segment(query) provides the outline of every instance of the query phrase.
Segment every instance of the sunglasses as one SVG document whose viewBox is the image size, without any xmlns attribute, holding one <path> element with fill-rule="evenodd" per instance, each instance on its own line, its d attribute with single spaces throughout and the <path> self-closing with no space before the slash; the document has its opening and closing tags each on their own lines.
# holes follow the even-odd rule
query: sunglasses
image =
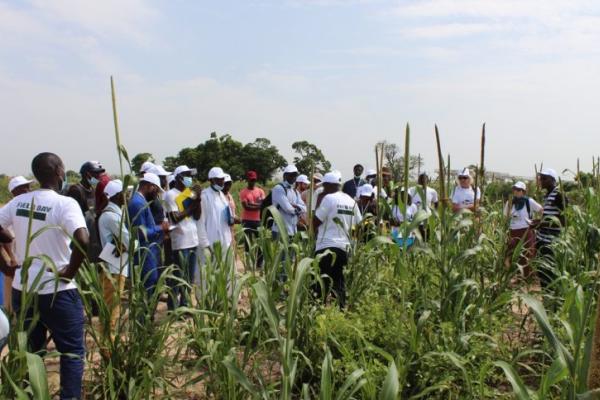
<svg viewBox="0 0 600 400">
<path fill-rule="evenodd" d="M 466 180 L 470 178 L 468 177 L 460 177 L 457 179 L 462 180 Z"/>
</svg>

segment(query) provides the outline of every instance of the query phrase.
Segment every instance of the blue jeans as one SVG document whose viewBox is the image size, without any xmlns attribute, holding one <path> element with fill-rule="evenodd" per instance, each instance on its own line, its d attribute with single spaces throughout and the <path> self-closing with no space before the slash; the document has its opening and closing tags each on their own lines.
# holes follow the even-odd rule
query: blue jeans
<svg viewBox="0 0 600 400">
<path fill-rule="evenodd" d="M 37 309 L 29 308 L 26 314 L 25 328 L 31 331 L 28 338 L 30 348 L 32 352 L 43 352 L 46 341 L 47 332 L 49 330 L 58 351 L 63 354 L 60 358 L 60 399 L 80 399 L 82 390 L 82 380 L 84 369 L 85 346 L 84 339 L 84 312 L 81 298 L 76 288 L 57 292 L 53 294 L 37 295 Z M 19 313 L 21 305 L 21 290 L 12 289 L 12 303 L 15 313 Z M 39 313 L 39 319 L 34 327 L 30 327 L 35 313 Z"/>
<path fill-rule="evenodd" d="M 173 251 L 173 260 L 176 267 L 173 272 L 173 275 L 186 281 L 191 286 L 193 286 L 197 263 L 196 247 L 192 248 L 176 250 Z M 168 299 L 168 310 L 174 310 L 177 306 L 184 307 L 188 305 L 187 299 L 189 295 L 189 288 L 174 280 L 169 280 L 169 286 L 172 292 Z"/>
</svg>

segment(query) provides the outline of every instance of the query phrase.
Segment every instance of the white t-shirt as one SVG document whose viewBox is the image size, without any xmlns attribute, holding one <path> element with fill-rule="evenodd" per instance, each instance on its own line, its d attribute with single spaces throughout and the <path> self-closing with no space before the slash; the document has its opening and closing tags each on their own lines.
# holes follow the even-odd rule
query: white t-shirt
<svg viewBox="0 0 600 400">
<path fill-rule="evenodd" d="M 439 202 L 438 195 L 436 190 L 428 186 L 426 188 L 426 195 L 425 193 L 426 201 L 424 205 L 420 195 L 423 190 L 422 186 L 417 187 L 412 187 L 409 189 L 409 193 L 412 199 L 412 204 L 416 205 L 420 209 L 424 209 L 425 204 L 429 210 L 430 209 L 433 208 L 435 203 Z"/>
<path fill-rule="evenodd" d="M 404 214 L 400 208 L 396 205 L 394 205 L 392 209 L 392 213 L 394 220 L 395 220 L 401 223 L 404 222 Z M 418 211 L 418 207 L 414 204 L 410 204 L 406 209 L 406 215 L 408 222 L 412 221 L 414 217 L 417 213 Z"/>
<path fill-rule="evenodd" d="M 47 228 L 30 242 L 28 257 L 45 256 L 51 259 L 56 269 L 60 270 L 68 265 L 71 257 L 70 238 L 79 228 L 86 228 L 85 219 L 77 202 L 72 198 L 61 195 L 52 190 L 40 189 L 16 197 L 0 210 L 0 226 L 5 227 L 12 226 L 15 236 L 17 260 L 21 266 L 25 258 L 28 232 L 29 218 L 32 201 L 34 208 L 31 231 L 32 236 L 42 229 Z M 40 294 L 50 294 L 59 291 L 73 289 L 77 287 L 74 281 L 56 281 L 54 272 L 48 270 L 52 267 L 46 264 L 42 259 L 34 258 L 28 272 L 28 289 L 35 291 Z M 18 268 L 15 273 L 13 288 L 22 291 L 21 274 L 22 269 Z M 34 288 L 33 284 L 41 270 L 42 276 Z"/>
<path fill-rule="evenodd" d="M 474 205 L 474 191 L 472 187 L 467 188 L 463 188 L 460 186 L 456 186 L 452 195 L 452 203 L 460 206 L 461 209 L 467 208 Z M 477 188 L 477 200 L 480 200 L 481 194 L 479 188 Z"/>
<path fill-rule="evenodd" d="M 170 232 L 171 242 L 173 250 L 180 250 L 194 248 L 198 246 L 199 242 L 196 222 L 192 217 L 187 217 L 176 224 L 175 223 L 175 228 Z M 178 189 L 174 188 L 166 192 L 164 197 L 165 205 L 165 209 L 167 213 L 179 211 L 176 201 L 177 197 L 182 193 Z"/>
<path fill-rule="evenodd" d="M 350 235 L 352 227 L 362 221 L 362 217 L 357 204 L 350 196 L 340 191 L 326 195 L 322 200 L 319 207 L 315 212 L 315 216 L 322 222 L 318 229 L 316 241 L 316 251 L 328 248 L 338 248 L 346 251 L 350 245 Z"/>
<path fill-rule="evenodd" d="M 517 211 L 513 204 L 510 214 L 511 219 L 510 224 L 510 230 L 523 229 L 528 228 L 531 220 L 531 216 L 528 213 L 527 207 L 525 206 L 520 210 Z M 541 205 L 531 198 L 529 198 L 530 209 L 532 213 L 544 211 Z M 508 215 L 508 211 L 509 203 L 507 202 L 504 208 L 505 215 Z"/>
</svg>

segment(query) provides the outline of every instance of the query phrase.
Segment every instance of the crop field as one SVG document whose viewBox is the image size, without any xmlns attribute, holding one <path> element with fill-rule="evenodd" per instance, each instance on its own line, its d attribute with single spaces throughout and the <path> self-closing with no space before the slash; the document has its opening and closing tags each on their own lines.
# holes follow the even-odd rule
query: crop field
<svg viewBox="0 0 600 400">
<path fill-rule="evenodd" d="M 570 200 L 564 232 L 555 244 L 555 281 L 542 292 L 536 277 L 525 278 L 516 254 L 507 260 L 508 219 L 502 211 L 501 183 L 487 184 L 483 204 L 475 212 L 453 213 L 443 205 L 428 218 L 423 214 L 399 227 L 407 233 L 425 221 L 429 234 L 409 249 L 391 241 L 387 228 L 373 219 L 356 232 L 346 273 L 347 305 L 342 311 L 334 301 L 324 302 L 312 295 L 314 285 L 323 283 L 313 251 L 315 238 L 307 232 L 275 241 L 265 228 L 247 253 L 243 248 L 243 235 L 238 231 L 236 249 L 230 249 L 223 258 L 207 256 L 199 281 L 194 285 L 192 306 L 167 313 L 160 296 L 168 291 L 166 280 L 172 278 L 170 266 L 162 273 L 154 297 L 147 298 L 138 272 L 133 274 L 122 296 L 123 304 L 114 342 L 100 333 L 109 322 L 109 311 L 102 299 L 101 264 L 86 263 L 77 276 L 87 315 L 86 342 L 85 398 L 94 399 L 205 399 L 400 399 L 564 399 L 593 398 L 593 389 L 598 387 L 598 343 L 593 341 L 600 246 L 600 201 L 596 195 L 598 182 L 596 170 L 589 180 L 563 185 Z M 1 398 L 51 398 L 58 390 L 58 356 L 52 349 L 44 355 L 28 353 L 23 328 L 24 315 L 14 315 L 9 345 L 2 359 Z M 450 180 L 443 177 L 434 183 L 446 199 Z M 263 269 L 254 268 L 258 249 L 264 254 Z M 534 269 L 549 267 L 545 259 L 537 258 L 533 263 Z M 282 264 L 288 275 L 286 282 L 278 279 Z M 281 218 L 274 209 L 275 223 L 282 224 Z M 148 310 L 158 309 L 151 319 Z M 25 293 L 23 301 L 34 301 Z"/>
</svg>

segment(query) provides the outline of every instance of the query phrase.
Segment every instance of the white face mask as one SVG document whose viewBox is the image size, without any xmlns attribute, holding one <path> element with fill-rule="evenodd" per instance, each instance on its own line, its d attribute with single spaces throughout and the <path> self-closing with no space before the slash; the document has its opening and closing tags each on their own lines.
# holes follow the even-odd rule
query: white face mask
<svg viewBox="0 0 600 400">
<path fill-rule="evenodd" d="M 61 189 L 60 187 L 60 192 L 65 192 L 68 186 L 68 183 L 66 175 L 65 174 L 62 178 Z"/>
<path fill-rule="evenodd" d="M 220 186 L 216 184 L 213 184 L 212 186 L 214 190 L 218 191 L 222 191 L 223 190 L 223 186 Z"/>
<path fill-rule="evenodd" d="M 92 177 L 87 181 L 89 182 L 91 186 L 96 186 L 99 182 L 99 180 L 94 177 Z"/>
</svg>

